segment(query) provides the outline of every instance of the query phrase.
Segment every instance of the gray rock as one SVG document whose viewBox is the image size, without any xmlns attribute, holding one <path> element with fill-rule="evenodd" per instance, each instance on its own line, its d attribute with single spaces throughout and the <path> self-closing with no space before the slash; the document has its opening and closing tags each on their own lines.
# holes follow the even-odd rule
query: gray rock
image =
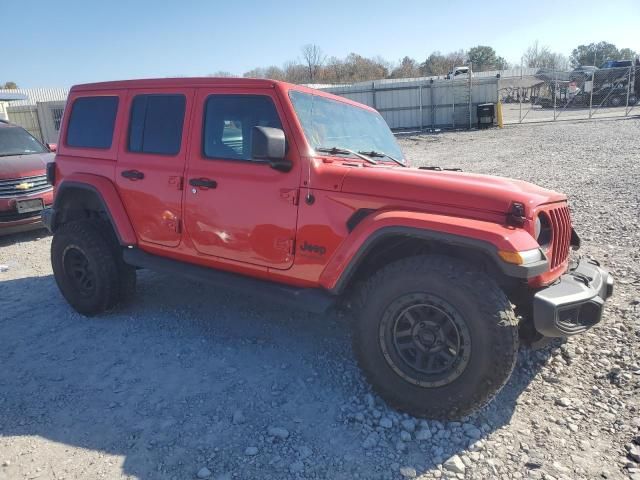
<svg viewBox="0 0 640 480">
<path fill-rule="evenodd" d="M 633 445 L 629 450 L 628 454 L 629 458 L 630 458 L 636 462 L 640 462 L 640 446 L 638 445 Z"/>
<path fill-rule="evenodd" d="M 415 433 L 415 439 L 419 441 L 423 441 L 431 439 L 432 437 L 431 431 L 428 428 L 422 427 Z"/>
<path fill-rule="evenodd" d="M 375 400 L 372 394 L 366 394 L 365 397 L 365 402 L 367 406 L 368 409 L 373 410 L 375 407 Z"/>
<path fill-rule="evenodd" d="M 529 469 L 538 469 L 542 467 L 543 463 L 542 459 L 541 458 L 534 455 L 530 455 L 528 460 L 525 464 L 525 466 Z"/>
<path fill-rule="evenodd" d="M 298 454 L 298 455 L 300 459 L 305 459 L 310 457 L 313 453 L 312 449 L 310 447 L 306 446 L 301 446 L 297 448 Z"/>
<path fill-rule="evenodd" d="M 211 475 L 211 471 L 206 467 L 202 467 L 197 473 L 197 478 L 201 479 L 205 479 L 210 477 Z"/>
<path fill-rule="evenodd" d="M 412 439 L 411 434 L 408 432 L 404 430 L 400 432 L 400 437 L 402 441 L 406 442 L 410 442 Z"/>
<path fill-rule="evenodd" d="M 482 436 L 482 432 L 475 426 L 471 424 L 464 424 L 463 427 L 464 434 L 469 438 L 475 440 L 479 440 Z"/>
<path fill-rule="evenodd" d="M 378 444 L 379 440 L 379 436 L 376 432 L 371 432 L 365 439 L 362 445 L 364 449 L 370 449 L 374 447 Z"/>
<path fill-rule="evenodd" d="M 241 410 L 235 410 L 232 416 L 232 423 L 235 424 L 242 424 L 246 422 L 246 419 Z"/>
<path fill-rule="evenodd" d="M 393 427 L 393 423 L 392 420 L 387 417 L 382 417 L 378 422 L 380 426 L 384 428 L 389 429 Z"/>
<path fill-rule="evenodd" d="M 407 446 L 403 441 L 399 440 L 395 445 L 396 451 L 401 452 L 401 453 L 407 451 Z"/>
<path fill-rule="evenodd" d="M 400 474 L 405 478 L 416 478 L 417 476 L 417 472 L 415 468 L 406 466 L 400 468 Z"/>
<path fill-rule="evenodd" d="M 401 424 L 402 426 L 407 432 L 412 433 L 414 432 L 416 428 L 416 424 L 415 420 L 411 419 L 404 419 L 406 420 L 402 420 Z"/>
<path fill-rule="evenodd" d="M 268 432 L 269 436 L 275 437 L 283 440 L 288 438 L 290 432 L 286 429 L 281 427 L 269 427 Z"/>
<path fill-rule="evenodd" d="M 289 466 L 289 471 L 292 473 L 300 473 L 305 470 L 304 469 L 304 465 L 301 460 L 300 462 L 299 460 L 294 462 Z"/>
<path fill-rule="evenodd" d="M 566 397 L 562 397 L 557 399 L 556 398 L 555 404 L 566 408 L 571 406 L 572 405 L 571 401 L 567 398 Z"/>
<path fill-rule="evenodd" d="M 246 448 L 244 454 L 248 456 L 254 456 L 258 454 L 258 448 L 254 446 L 250 446 Z"/>
<path fill-rule="evenodd" d="M 464 474 L 466 469 L 466 468 L 461 458 L 457 455 L 454 455 L 448 459 L 444 462 L 443 467 L 450 472 Z"/>
</svg>

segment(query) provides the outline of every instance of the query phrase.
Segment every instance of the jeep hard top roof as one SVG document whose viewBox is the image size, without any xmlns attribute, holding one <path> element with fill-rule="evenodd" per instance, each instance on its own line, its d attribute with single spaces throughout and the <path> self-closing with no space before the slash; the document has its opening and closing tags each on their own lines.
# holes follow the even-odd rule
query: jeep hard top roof
<svg viewBox="0 0 640 480">
<path fill-rule="evenodd" d="M 303 86 L 275 80 L 226 77 L 180 77 L 178 78 L 134 79 L 81 84 L 75 85 L 71 88 L 70 94 L 82 92 L 105 90 L 144 88 L 144 89 L 179 87 L 236 87 L 252 89 L 269 88 L 278 88 L 285 92 L 295 90 L 328 98 L 365 109 L 373 111 L 376 110 L 368 106 L 343 97 L 319 90 Z"/>
</svg>

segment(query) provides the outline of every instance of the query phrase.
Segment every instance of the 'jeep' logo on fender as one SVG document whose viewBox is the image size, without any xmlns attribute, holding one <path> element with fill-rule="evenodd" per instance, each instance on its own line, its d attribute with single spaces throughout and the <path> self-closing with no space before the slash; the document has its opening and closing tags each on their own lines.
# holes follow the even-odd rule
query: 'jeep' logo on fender
<svg viewBox="0 0 640 480">
<path fill-rule="evenodd" d="M 300 250 L 304 252 L 314 253 L 320 255 L 324 255 L 326 252 L 326 248 L 322 246 L 309 244 L 306 240 L 300 247 Z"/>
</svg>

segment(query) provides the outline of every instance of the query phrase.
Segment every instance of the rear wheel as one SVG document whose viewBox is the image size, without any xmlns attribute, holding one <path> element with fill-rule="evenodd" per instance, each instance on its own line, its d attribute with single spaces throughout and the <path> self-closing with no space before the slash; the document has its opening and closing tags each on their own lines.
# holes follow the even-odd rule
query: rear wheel
<svg viewBox="0 0 640 480">
<path fill-rule="evenodd" d="M 609 100 L 609 105 L 612 107 L 618 107 L 624 104 L 625 102 L 622 97 L 618 96 L 612 96 Z"/>
<path fill-rule="evenodd" d="M 518 348 L 518 324 L 511 305 L 504 294 L 490 277 L 453 258 L 438 256 L 420 256 L 394 262 L 374 274 L 362 287 L 356 303 L 355 331 L 353 336 L 354 348 L 359 364 L 376 391 L 392 406 L 418 416 L 448 419 L 459 418 L 486 404 L 508 380 L 516 360 Z"/>
<path fill-rule="evenodd" d="M 90 316 L 100 313 L 113 307 L 130 294 L 131 290 L 135 288 L 135 270 L 130 266 L 123 263 L 118 245 L 114 245 L 111 237 L 105 230 L 104 222 L 97 220 L 80 220 L 61 225 L 54 235 L 51 248 L 52 266 L 56 282 L 62 294 L 70 305 L 81 314 Z"/>
</svg>

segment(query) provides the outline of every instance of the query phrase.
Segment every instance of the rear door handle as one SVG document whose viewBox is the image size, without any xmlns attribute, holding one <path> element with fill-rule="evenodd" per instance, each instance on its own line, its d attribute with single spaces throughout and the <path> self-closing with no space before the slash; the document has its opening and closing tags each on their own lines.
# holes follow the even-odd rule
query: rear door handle
<svg viewBox="0 0 640 480">
<path fill-rule="evenodd" d="M 212 189 L 217 187 L 217 183 L 216 181 L 205 178 L 193 178 L 189 180 L 189 184 L 192 186 L 197 187 L 212 188 Z"/>
<path fill-rule="evenodd" d="M 135 170 L 125 170 L 121 172 L 122 177 L 132 180 L 141 180 L 144 178 L 144 174 L 142 172 Z"/>
</svg>

